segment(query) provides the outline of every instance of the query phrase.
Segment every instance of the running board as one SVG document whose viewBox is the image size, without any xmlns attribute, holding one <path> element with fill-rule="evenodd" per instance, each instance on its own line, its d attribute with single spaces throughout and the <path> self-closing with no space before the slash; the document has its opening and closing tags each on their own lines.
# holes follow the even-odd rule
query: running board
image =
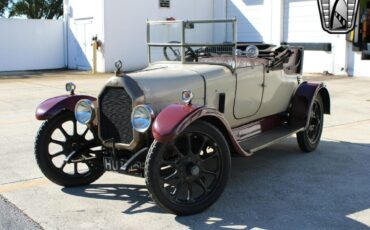
<svg viewBox="0 0 370 230">
<path fill-rule="evenodd" d="M 304 128 L 291 127 L 287 125 L 282 126 L 253 136 L 243 140 L 243 141 L 239 142 L 239 144 L 245 152 L 253 153 L 281 141 L 290 136 L 300 131 L 304 130 Z"/>
</svg>

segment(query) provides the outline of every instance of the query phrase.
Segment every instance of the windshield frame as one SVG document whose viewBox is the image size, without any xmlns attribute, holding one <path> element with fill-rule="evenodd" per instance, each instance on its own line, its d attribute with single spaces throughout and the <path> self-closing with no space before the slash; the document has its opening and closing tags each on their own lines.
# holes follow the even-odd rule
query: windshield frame
<svg viewBox="0 0 370 230">
<path fill-rule="evenodd" d="M 233 19 L 226 19 L 204 20 L 194 20 L 186 21 L 182 20 L 160 21 L 153 21 L 147 20 L 147 37 L 148 61 L 150 64 L 157 63 L 175 63 L 190 64 L 186 60 L 185 56 L 186 48 L 189 47 L 200 47 L 204 46 L 209 47 L 231 47 L 232 51 L 231 55 L 233 56 L 236 61 L 237 39 L 237 35 L 236 18 Z M 231 23 L 232 31 L 232 42 L 224 43 L 186 43 L 186 31 L 188 27 L 197 24 L 211 24 L 213 23 L 226 23 Z M 165 43 L 151 42 L 151 25 L 175 25 L 177 24 L 181 26 L 181 41 L 178 43 L 171 43 L 169 42 Z M 152 47 L 167 47 L 165 46 L 174 47 L 180 47 L 181 60 L 169 61 L 171 60 L 152 61 Z"/>
</svg>

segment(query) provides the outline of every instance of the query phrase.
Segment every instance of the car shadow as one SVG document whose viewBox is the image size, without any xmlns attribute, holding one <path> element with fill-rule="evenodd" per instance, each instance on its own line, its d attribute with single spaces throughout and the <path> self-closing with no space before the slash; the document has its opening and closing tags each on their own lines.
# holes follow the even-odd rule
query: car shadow
<svg viewBox="0 0 370 230">
<path fill-rule="evenodd" d="M 147 212 L 151 212 L 162 213 L 163 211 L 152 201 L 146 188 L 146 186 L 142 185 L 120 184 L 90 184 L 92 185 L 82 187 L 72 188 L 62 188 L 62 191 L 71 195 L 86 197 L 94 199 L 112 200 L 123 201 L 129 203 L 129 208 L 121 212 L 127 214 L 133 214 Z M 142 206 L 150 206 L 144 208 Z"/>
<path fill-rule="evenodd" d="M 188 217 L 175 217 L 176 221 L 193 229 L 212 229 L 216 228 L 249 229 L 253 228 L 274 229 L 320 229 L 324 228 L 339 229 L 368 229 L 367 222 L 363 220 L 366 216 L 360 214 L 364 211 L 370 212 L 370 145 L 346 142 L 328 141 L 322 141 L 319 147 L 314 153 L 302 154 L 296 145 L 295 138 L 289 138 L 284 142 L 263 150 L 249 158 L 233 158 L 231 174 L 228 184 L 221 198 L 211 207 L 202 213 Z M 147 212 L 164 213 L 164 211 L 152 202 L 145 187 L 141 185 L 115 184 L 94 184 L 86 187 L 61 190 L 69 194 L 97 199 L 104 199 L 124 201 L 130 203 L 130 208 L 123 211 L 126 215 Z"/>
</svg>

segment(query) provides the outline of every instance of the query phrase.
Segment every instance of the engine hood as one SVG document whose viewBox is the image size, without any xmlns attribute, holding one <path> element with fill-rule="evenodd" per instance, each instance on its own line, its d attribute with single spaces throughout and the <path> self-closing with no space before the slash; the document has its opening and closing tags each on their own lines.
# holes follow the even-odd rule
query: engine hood
<svg viewBox="0 0 370 230">
<path fill-rule="evenodd" d="M 193 104 L 204 105 L 205 103 L 205 81 L 203 76 L 190 68 L 187 68 L 182 65 L 161 65 L 159 66 L 152 66 L 139 72 L 128 74 L 128 77 L 132 78 L 138 85 L 144 94 L 144 104 L 150 104 L 155 112 L 159 112 L 165 107 L 170 104 L 180 102 L 181 94 L 183 90 L 191 90 L 194 95 Z"/>
</svg>

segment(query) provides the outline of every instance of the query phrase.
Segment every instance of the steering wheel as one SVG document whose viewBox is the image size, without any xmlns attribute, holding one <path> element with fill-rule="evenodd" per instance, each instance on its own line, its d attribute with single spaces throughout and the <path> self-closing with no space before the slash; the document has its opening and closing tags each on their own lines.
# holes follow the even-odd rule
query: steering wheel
<svg viewBox="0 0 370 230">
<path fill-rule="evenodd" d="M 167 61 L 181 61 L 181 56 L 180 47 L 174 46 L 164 46 L 163 49 L 163 54 Z M 185 54 L 185 60 L 190 62 L 195 61 L 197 61 L 198 58 L 196 52 L 190 47 L 186 47 Z M 178 41 L 171 41 L 168 43 L 179 44 L 181 43 Z"/>
</svg>

